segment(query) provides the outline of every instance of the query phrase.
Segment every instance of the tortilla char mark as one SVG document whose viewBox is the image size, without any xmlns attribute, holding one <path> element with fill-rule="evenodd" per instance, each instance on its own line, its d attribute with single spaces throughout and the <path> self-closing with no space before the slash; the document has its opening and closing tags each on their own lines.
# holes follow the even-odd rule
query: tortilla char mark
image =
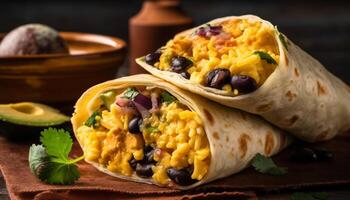
<svg viewBox="0 0 350 200">
<path fill-rule="evenodd" d="M 269 131 L 266 136 L 265 141 L 266 139 L 265 144 L 264 150 L 266 155 L 270 155 L 272 152 L 272 150 L 275 144 L 273 136 L 273 133 Z"/>
<path fill-rule="evenodd" d="M 288 101 L 292 101 L 297 95 L 291 91 L 289 89 L 285 95 L 288 99 Z"/>
<path fill-rule="evenodd" d="M 214 119 L 213 117 L 209 112 L 209 110 L 208 112 L 205 108 L 204 111 L 205 116 L 208 120 L 211 125 L 215 124 L 214 123 Z"/>
<path fill-rule="evenodd" d="M 326 92 L 326 88 L 318 81 L 317 82 L 317 92 L 318 96 L 324 95 L 328 92 Z"/>
<path fill-rule="evenodd" d="M 239 140 L 239 153 L 241 158 L 244 158 L 247 152 L 248 146 L 248 142 L 252 139 L 249 137 L 250 136 L 244 133 L 242 133 L 241 137 L 240 135 L 238 142 Z"/>
<path fill-rule="evenodd" d="M 287 119 L 286 120 L 286 126 L 289 127 L 293 126 L 293 125 L 298 121 L 299 117 L 298 115 L 293 115 L 293 116 Z"/>
<path fill-rule="evenodd" d="M 296 68 L 294 68 L 294 75 L 297 77 L 299 77 L 299 70 Z"/>
<path fill-rule="evenodd" d="M 256 112 L 261 113 L 266 112 L 272 109 L 274 103 L 273 102 L 269 102 L 269 103 L 258 105 L 260 106 L 256 107 Z"/>
<path fill-rule="evenodd" d="M 317 135 L 316 140 L 317 141 L 321 141 L 326 139 L 329 133 L 329 130 L 325 130 L 327 131 L 324 131 Z"/>
<path fill-rule="evenodd" d="M 219 140 L 220 138 L 219 134 L 217 133 L 219 132 L 214 132 L 213 135 L 214 139 Z"/>
</svg>

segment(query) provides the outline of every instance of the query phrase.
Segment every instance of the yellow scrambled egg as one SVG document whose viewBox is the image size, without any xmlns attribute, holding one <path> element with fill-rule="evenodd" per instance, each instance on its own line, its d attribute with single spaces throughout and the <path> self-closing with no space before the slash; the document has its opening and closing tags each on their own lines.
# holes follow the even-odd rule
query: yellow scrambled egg
<svg viewBox="0 0 350 200">
<path fill-rule="evenodd" d="M 247 20 L 235 19 L 212 25 L 218 26 L 222 26 L 223 33 L 221 34 L 212 36 L 208 38 L 193 34 L 185 36 L 181 35 L 177 35 L 174 39 L 169 41 L 166 45 L 159 60 L 154 66 L 162 70 L 170 70 L 171 58 L 177 55 L 185 57 L 192 61 L 194 65 L 186 71 L 191 75 L 190 80 L 204 85 L 205 78 L 208 73 L 214 69 L 219 68 L 224 68 L 229 69 L 232 75 L 238 74 L 250 76 L 255 80 L 258 86 L 262 85 L 267 78 L 274 70 L 277 64 L 271 64 L 253 52 L 260 51 L 264 52 L 270 55 L 278 64 L 279 56 L 278 46 L 274 36 L 274 30 L 260 22 L 252 22 Z M 228 84 L 223 87 L 224 90 L 231 92 L 231 86 Z"/>
<path fill-rule="evenodd" d="M 131 176 L 134 172 L 128 161 L 133 157 L 137 160 L 142 160 L 144 155 L 143 150 L 145 145 L 150 145 L 155 149 L 154 159 L 157 163 L 153 167 L 153 180 L 161 184 L 167 184 L 171 181 L 167 175 L 167 168 L 172 167 L 177 169 L 181 169 L 185 167 L 193 166 L 192 179 L 200 180 L 207 174 L 210 160 L 210 150 L 208 141 L 203 127 L 203 123 L 197 113 L 193 112 L 177 101 L 175 101 L 169 104 L 163 103 L 158 113 L 154 113 L 148 118 L 143 120 L 145 125 L 142 129 L 142 134 L 132 134 L 128 132 L 128 122 L 132 116 L 128 115 L 122 114 L 120 107 L 115 104 L 111 105 L 110 110 L 103 110 L 100 115 L 96 119 L 101 125 L 95 128 L 84 125 L 77 129 L 77 136 L 84 150 L 86 159 L 90 161 L 97 162 L 103 165 L 113 172 L 120 173 L 127 176 Z"/>
<path fill-rule="evenodd" d="M 154 159 L 159 162 L 154 169 L 153 179 L 159 183 L 163 184 L 167 184 L 169 180 L 166 173 L 166 168 L 173 167 L 179 169 L 193 165 L 194 169 L 192 175 L 192 179 L 201 180 L 206 174 L 209 168 L 210 154 L 209 144 L 205 134 L 202 121 L 196 113 L 180 106 L 178 102 L 174 102 L 168 105 L 164 104 L 163 105 L 160 110 L 161 116 L 154 114 L 149 119 L 153 128 L 157 126 L 159 131 L 153 132 L 143 131 L 143 134 L 146 144 L 155 144 L 156 148 L 162 149 L 156 153 Z"/>
</svg>

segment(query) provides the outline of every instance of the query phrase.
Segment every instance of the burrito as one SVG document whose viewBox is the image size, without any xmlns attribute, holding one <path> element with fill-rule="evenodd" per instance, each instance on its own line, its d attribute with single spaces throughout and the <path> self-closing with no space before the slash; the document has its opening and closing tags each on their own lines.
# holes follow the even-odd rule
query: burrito
<svg viewBox="0 0 350 200">
<path fill-rule="evenodd" d="M 293 139 L 277 128 L 271 125 L 258 116 L 252 115 L 242 111 L 226 107 L 181 89 L 163 80 L 150 75 L 135 75 L 105 82 L 88 89 L 77 101 L 72 119 L 74 133 L 84 153 L 86 161 L 104 173 L 123 179 L 181 189 L 188 189 L 238 172 L 248 166 L 252 158 L 258 153 L 268 156 L 276 154 L 289 144 Z"/>
<path fill-rule="evenodd" d="M 293 43 L 275 27 L 271 23 L 253 15 L 244 15 L 216 19 L 205 24 L 178 34 L 163 47 L 135 61 L 152 74 L 170 82 L 181 88 L 200 95 L 224 105 L 259 115 L 278 127 L 288 131 L 301 139 L 311 142 L 326 140 L 334 137 L 337 133 L 348 130 L 350 126 L 350 90 L 348 86 L 330 73 L 316 60 Z"/>
</svg>

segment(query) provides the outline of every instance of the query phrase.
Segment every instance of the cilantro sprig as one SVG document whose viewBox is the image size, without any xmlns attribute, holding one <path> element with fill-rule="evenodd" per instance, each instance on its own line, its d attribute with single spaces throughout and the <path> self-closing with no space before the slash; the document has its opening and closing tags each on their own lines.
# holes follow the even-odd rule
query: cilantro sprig
<svg viewBox="0 0 350 200">
<path fill-rule="evenodd" d="M 167 104 L 169 104 L 177 100 L 176 99 L 176 98 L 169 93 L 167 92 L 163 92 L 160 94 L 161 100 L 161 102 L 163 102 Z"/>
<path fill-rule="evenodd" d="M 98 122 L 96 118 L 97 116 L 101 116 L 101 112 L 99 110 L 94 112 L 93 113 L 86 121 L 84 125 L 95 128 L 99 126 Z"/>
<path fill-rule="evenodd" d="M 127 89 L 123 95 L 125 97 L 131 100 L 133 100 L 139 93 L 136 88 L 130 87 L 131 88 L 127 88 Z"/>
<path fill-rule="evenodd" d="M 51 184 L 72 184 L 80 178 L 80 174 L 76 165 L 76 163 L 84 159 L 83 155 L 77 158 L 73 159 L 69 159 L 69 154 L 72 148 L 73 142 L 68 131 L 61 129 L 48 128 L 41 132 L 40 140 L 42 144 L 38 145 L 33 144 L 29 150 L 29 166 L 33 174 L 42 181 Z"/>
<path fill-rule="evenodd" d="M 274 163 L 272 159 L 264 156 L 263 155 L 258 153 L 253 159 L 252 161 L 252 165 L 255 169 L 257 171 L 264 174 L 275 175 L 279 176 L 287 173 L 287 168 L 283 167 L 279 167 Z"/>
<path fill-rule="evenodd" d="M 256 51 L 252 54 L 254 54 L 258 55 L 261 59 L 265 60 L 267 63 L 272 64 L 277 64 L 277 62 L 273 59 L 275 58 L 273 58 L 267 53 L 263 51 Z"/>
<path fill-rule="evenodd" d="M 152 133 L 159 132 L 159 129 L 156 127 L 152 126 L 149 124 L 145 126 L 145 131 L 148 133 Z"/>
</svg>

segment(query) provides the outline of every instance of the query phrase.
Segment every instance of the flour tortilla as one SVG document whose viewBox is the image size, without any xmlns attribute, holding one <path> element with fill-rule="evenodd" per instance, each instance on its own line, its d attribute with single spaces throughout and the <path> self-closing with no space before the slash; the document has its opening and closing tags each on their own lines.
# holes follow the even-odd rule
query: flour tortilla
<svg viewBox="0 0 350 200">
<path fill-rule="evenodd" d="M 314 142 L 326 140 L 333 138 L 336 134 L 350 129 L 350 89 L 346 84 L 326 70 L 323 65 L 293 43 L 281 33 L 271 23 L 253 15 L 244 15 L 219 18 L 207 23 L 213 24 L 233 19 L 247 19 L 253 21 L 259 21 L 275 30 L 275 37 L 279 47 L 280 57 L 279 64 L 275 70 L 260 88 L 253 92 L 248 94 L 233 97 L 228 95 L 225 91 L 207 87 L 199 84 L 191 82 L 180 75 L 176 73 L 168 71 L 162 71 L 145 63 L 143 58 L 139 58 L 135 61 L 152 74 L 170 82 L 181 88 L 192 92 L 227 106 L 243 110 L 250 113 L 256 114 L 261 116 L 273 124 L 291 133 L 300 139 L 310 142 Z M 196 27 L 178 34 L 186 35 L 192 34 Z M 286 48 L 280 38 L 284 36 L 286 43 Z"/>
<path fill-rule="evenodd" d="M 136 75 L 105 82 L 88 89 L 80 98 L 75 105 L 75 112 L 72 118 L 73 129 L 76 135 L 77 130 L 100 105 L 99 95 L 104 92 L 113 89 L 122 89 L 134 86 L 151 86 L 163 89 L 173 95 L 183 104 L 187 106 L 198 114 L 203 121 L 205 132 L 210 144 L 211 156 L 210 164 L 208 174 L 200 181 L 190 186 L 166 185 L 172 187 L 180 189 L 189 189 L 197 186 L 238 172 L 248 166 L 252 158 L 258 153 L 268 156 L 274 155 L 280 151 L 290 143 L 292 139 L 282 131 L 268 123 L 258 116 L 252 115 L 236 109 L 228 108 L 199 96 L 188 92 L 177 87 L 163 80 L 150 75 Z M 150 179 L 141 178 L 135 175 L 130 177 L 108 171 L 106 168 L 94 162 L 88 161 L 99 170 L 112 176 L 133 181 L 152 184 L 157 184 Z M 85 146 L 82 146 L 83 151 Z"/>
</svg>

